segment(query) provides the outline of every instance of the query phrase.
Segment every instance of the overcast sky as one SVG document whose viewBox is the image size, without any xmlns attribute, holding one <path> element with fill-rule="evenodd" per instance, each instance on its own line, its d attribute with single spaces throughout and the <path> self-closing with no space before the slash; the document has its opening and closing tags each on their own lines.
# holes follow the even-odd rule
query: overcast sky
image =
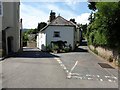
<svg viewBox="0 0 120 90">
<path fill-rule="evenodd" d="M 38 24 L 38 23 L 43 22 L 47 22 L 49 18 L 49 15 L 52 9 L 55 13 L 56 11 L 56 15 L 57 17 L 60 13 L 60 17 L 61 16 L 68 20 L 71 18 L 75 18 L 76 22 L 81 24 L 85 24 L 89 22 L 88 19 L 89 16 L 91 11 L 89 9 L 87 6 L 88 6 L 88 3 L 86 2 L 21 2 L 20 7 L 20 16 L 23 20 L 23 28 L 36 28 Z"/>
</svg>

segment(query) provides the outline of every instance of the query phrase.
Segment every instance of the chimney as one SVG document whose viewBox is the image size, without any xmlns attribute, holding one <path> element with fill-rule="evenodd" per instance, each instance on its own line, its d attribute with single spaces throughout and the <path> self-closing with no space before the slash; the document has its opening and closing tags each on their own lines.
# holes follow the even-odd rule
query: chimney
<svg viewBox="0 0 120 90">
<path fill-rule="evenodd" d="M 75 19 L 70 19 L 70 21 L 76 24 Z"/>
<path fill-rule="evenodd" d="M 50 22 L 56 18 L 55 14 L 57 14 L 51 10 L 50 17 L 49 22 L 50 20 Z"/>
</svg>

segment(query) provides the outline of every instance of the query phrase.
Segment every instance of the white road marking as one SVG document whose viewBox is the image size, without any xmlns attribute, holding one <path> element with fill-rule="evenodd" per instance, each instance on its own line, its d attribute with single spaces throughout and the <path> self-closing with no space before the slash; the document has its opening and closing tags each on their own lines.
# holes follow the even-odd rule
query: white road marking
<svg viewBox="0 0 120 90">
<path fill-rule="evenodd" d="M 70 71 L 66 70 L 67 73 Z"/>
<path fill-rule="evenodd" d="M 113 78 L 117 80 L 117 77 L 113 77 Z"/>
<path fill-rule="evenodd" d="M 92 75 L 88 74 L 80 76 L 80 74 L 76 73 L 72 73 L 73 69 L 74 70 L 78 63 L 78 61 L 76 61 L 74 65 L 71 69 L 70 72 L 62 62 L 60 59 L 61 58 L 55 58 L 53 59 L 57 60 L 60 65 L 63 69 L 63 71 L 64 69 L 67 75 L 67 79 L 74 78 L 83 80 L 84 79 L 91 80 L 95 80 L 95 79 L 100 81 L 104 81 L 101 77 L 100 79 L 100 75 Z M 119 79 L 118 78 L 114 76 L 103 76 L 110 82 L 117 82 L 115 81 Z M 113 80 L 109 79 L 111 78 L 115 80 Z"/>
<path fill-rule="evenodd" d="M 70 72 L 72 72 L 76 66 L 78 62 L 77 60 L 72 68 L 71 68 Z"/>
<path fill-rule="evenodd" d="M 77 60 L 74 65 L 71 69 L 69 73 L 68 74 L 67 78 L 69 78 L 70 79 L 72 75 L 72 72 L 76 66 L 78 62 Z"/>
<path fill-rule="evenodd" d="M 77 73 L 71 73 L 72 76 L 79 76 L 79 74 Z"/>
<path fill-rule="evenodd" d="M 61 58 L 55 58 L 53 59 L 57 60 L 61 67 L 62 67 L 68 75 L 69 72 L 66 67 L 62 62 L 60 59 Z"/>
<path fill-rule="evenodd" d="M 92 75 L 86 74 L 86 76 L 90 76 Z"/>
<path fill-rule="evenodd" d="M 98 74 L 97 77 L 100 77 Z"/>
<path fill-rule="evenodd" d="M 103 81 L 103 79 L 100 79 L 100 81 Z"/>
<path fill-rule="evenodd" d="M 92 78 L 88 78 L 88 80 L 94 79 Z"/>
<path fill-rule="evenodd" d="M 112 82 L 112 80 L 108 79 L 109 82 Z"/>
</svg>

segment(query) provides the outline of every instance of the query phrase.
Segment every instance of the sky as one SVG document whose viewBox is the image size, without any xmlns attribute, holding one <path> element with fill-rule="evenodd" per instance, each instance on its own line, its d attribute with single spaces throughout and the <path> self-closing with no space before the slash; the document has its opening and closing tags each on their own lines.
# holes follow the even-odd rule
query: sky
<svg viewBox="0 0 120 90">
<path fill-rule="evenodd" d="M 88 19 L 89 16 L 91 12 L 87 6 L 88 6 L 88 3 L 86 2 L 21 2 L 20 5 L 20 18 L 24 19 L 23 20 L 23 28 L 27 28 L 29 29 L 34 28 L 32 29 L 37 28 L 38 23 L 43 22 L 47 22 L 49 19 L 49 17 L 51 10 L 56 13 L 56 16 L 60 15 L 61 16 L 66 19 L 69 20 L 72 18 L 75 18 L 76 22 L 81 24 L 85 24 L 89 22 Z"/>
</svg>

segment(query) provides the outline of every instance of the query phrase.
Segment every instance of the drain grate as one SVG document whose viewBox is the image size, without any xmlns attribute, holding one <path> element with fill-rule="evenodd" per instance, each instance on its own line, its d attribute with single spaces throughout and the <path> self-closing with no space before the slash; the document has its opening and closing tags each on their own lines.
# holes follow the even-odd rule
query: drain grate
<svg viewBox="0 0 120 90">
<path fill-rule="evenodd" d="M 104 63 L 98 63 L 102 68 L 106 68 L 115 69 L 113 67 L 108 64 Z"/>
</svg>

